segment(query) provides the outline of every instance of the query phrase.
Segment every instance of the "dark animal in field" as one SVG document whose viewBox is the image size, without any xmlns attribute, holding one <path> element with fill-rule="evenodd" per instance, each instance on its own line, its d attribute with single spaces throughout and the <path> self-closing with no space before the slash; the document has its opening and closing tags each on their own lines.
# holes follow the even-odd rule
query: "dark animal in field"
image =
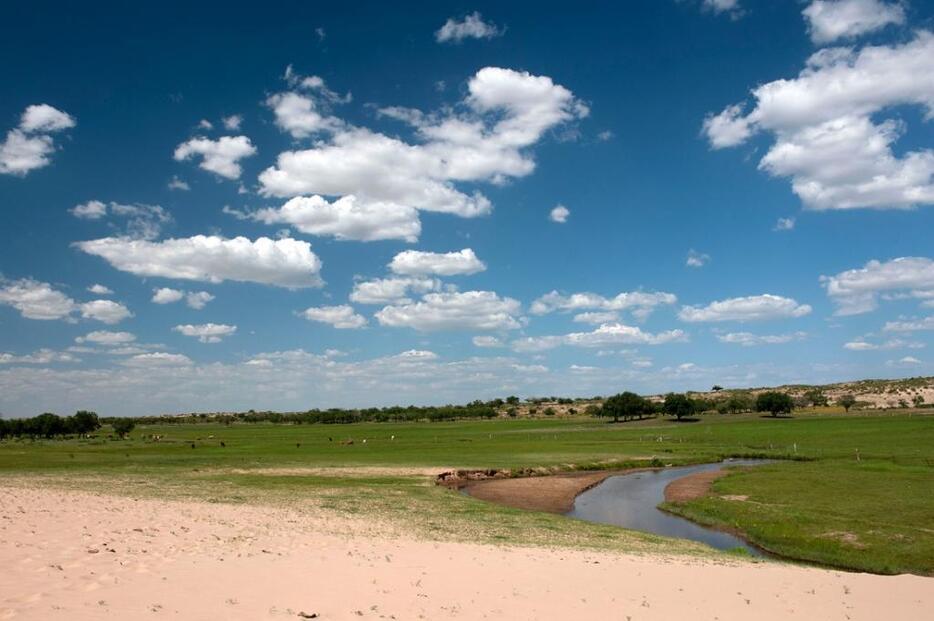
<svg viewBox="0 0 934 621">
<path fill-rule="evenodd" d="M 226 446 L 225 442 L 221 441 L 220 444 L 221 447 L 226 447 Z"/>
</svg>

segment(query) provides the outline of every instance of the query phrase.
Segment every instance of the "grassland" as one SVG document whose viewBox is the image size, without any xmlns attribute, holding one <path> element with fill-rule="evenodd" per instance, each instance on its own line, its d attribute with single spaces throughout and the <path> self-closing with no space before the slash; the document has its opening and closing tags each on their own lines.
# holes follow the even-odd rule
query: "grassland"
<svg viewBox="0 0 934 621">
<path fill-rule="evenodd" d="M 165 425 L 136 428 L 130 440 L 7 441 L 0 443 L 0 470 L 8 484 L 36 484 L 95 489 L 135 496 L 154 495 L 230 503 L 270 503 L 360 516 L 402 532 L 431 538 L 707 554 L 712 552 L 691 542 L 677 542 L 629 531 L 489 505 L 434 485 L 430 474 L 448 468 L 617 468 L 654 463 L 679 464 L 715 461 L 727 456 L 767 456 L 786 460 L 719 480 L 711 497 L 669 508 L 701 521 L 741 531 L 754 542 L 776 552 L 831 565 L 885 573 L 905 572 L 934 575 L 934 415 L 900 412 L 840 415 L 823 413 L 773 420 L 752 416 L 710 416 L 689 424 L 657 419 L 616 425 L 593 419 L 498 420 L 470 422 L 332 425 L 216 424 Z M 746 501 L 724 500 L 725 495 L 747 497 Z"/>
</svg>

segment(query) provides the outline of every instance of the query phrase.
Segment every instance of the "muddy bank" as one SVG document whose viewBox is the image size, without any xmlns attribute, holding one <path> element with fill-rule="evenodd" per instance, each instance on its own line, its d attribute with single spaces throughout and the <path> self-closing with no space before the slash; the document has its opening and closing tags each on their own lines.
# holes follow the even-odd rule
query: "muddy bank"
<svg viewBox="0 0 934 621">
<path fill-rule="evenodd" d="M 587 471 L 562 473 L 546 476 L 511 478 L 493 478 L 482 480 L 469 480 L 459 487 L 475 498 L 515 508 L 565 514 L 573 508 L 575 498 L 581 493 L 600 483 L 609 476 L 621 474 L 626 471 Z"/>
<path fill-rule="evenodd" d="M 731 473 L 722 469 L 714 471 L 700 472 L 677 479 L 668 484 L 664 491 L 664 498 L 666 502 L 686 502 L 700 498 L 708 494 L 714 481 Z"/>
</svg>

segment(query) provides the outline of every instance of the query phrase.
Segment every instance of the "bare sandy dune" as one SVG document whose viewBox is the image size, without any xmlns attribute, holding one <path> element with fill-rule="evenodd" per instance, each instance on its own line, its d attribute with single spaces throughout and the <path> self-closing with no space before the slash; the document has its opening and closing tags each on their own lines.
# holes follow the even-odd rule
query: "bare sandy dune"
<svg viewBox="0 0 934 621">
<path fill-rule="evenodd" d="M 716 562 L 688 559 L 419 541 L 366 534 L 357 524 L 273 508 L 128 499 L 78 492 L 0 486 L 0 619 L 150 619 L 223 620 L 300 619 L 299 612 L 325 620 L 356 619 L 662 620 L 679 619 L 791 619 L 824 620 L 929 619 L 934 606 L 934 579 L 911 576 L 886 577 L 795 567 L 776 563 Z"/>
</svg>

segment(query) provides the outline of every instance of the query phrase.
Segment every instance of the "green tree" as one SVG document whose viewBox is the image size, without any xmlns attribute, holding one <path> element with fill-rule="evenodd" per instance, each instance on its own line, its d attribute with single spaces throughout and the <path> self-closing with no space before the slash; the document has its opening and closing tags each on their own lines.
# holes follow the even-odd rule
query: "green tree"
<svg viewBox="0 0 934 621">
<path fill-rule="evenodd" d="M 129 418 L 119 418 L 113 420 L 111 424 L 115 435 L 122 438 L 127 436 L 135 428 L 136 424 L 134 420 Z"/>
<path fill-rule="evenodd" d="M 642 397 L 634 393 L 628 391 L 612 396 L 603 403 L 598 416 L 607 417 L 612 417 L 614 422 L 618 422 L 620 418 L 627 420 L 638 417 L 641 418 L 652 411 L 649 402 Z"/>
<path fill-rule="evenodd" d="M 695 403 L 690 398 L 683 394 L 671 393 L 666 395 L 663 407 L 665 414 L 676 417 L 680 421 L 682 417 L 691 416 L 696 412 Z"/>
<path fill-rule="evenodd" d="M 756 400 L 756 411 L 763 412 L 769 412 L 774 418 L 781 414 L 790 414 L 794 406 L 792 398 L 788 395 L 784 393 L 775 391 L 769 391 L 759 395 Z"/>
<path fill-rule="evenodd" d="M 43 437 L 48 439 L 58 435 L 62 435 L 65 431 L 65 426 L 62 418 L 53 413 L 43 413 L 33 419 L 33 435 Z"/>
<path fill-rule="evenodd" d="M 837 403 L 844 408 L 847 413 L 852 406 L 855 405 L 856 401 L 855 397 L 851 394 L 845 394 L 840 397 L 837 401 Z"/>
<path fill-rule="evenodd" d="M 734 414 L 752 410 L 754 405 L 749 395 L 742 393 L 738 393 L 730 396 L 726 405 L 728 411 Z"/>
<path fill-rule="evenodd" d="M 925 399 L 923 395 L 918 394 L 913 397 L 912 401 L 914 406 L 916 407 L 920 407 L 925 403 Z"/>
<path fill-rule="evenodd" d="M 74 433 L 83 434 L 87 434 L 97 430 L 101 427 L 97 414 L 95 412 L 80 410 L 72 418 L 72 426 Z"/>
<path fill-rule="evenodd" d="M 817 407 L 828 406 L 828 399 L 826 395 L 824 395 L 822 391 L 818 389 L 813 389 L 805 392 L 804 396 L 810 406 L 811 405 Z"/>
</svg>

